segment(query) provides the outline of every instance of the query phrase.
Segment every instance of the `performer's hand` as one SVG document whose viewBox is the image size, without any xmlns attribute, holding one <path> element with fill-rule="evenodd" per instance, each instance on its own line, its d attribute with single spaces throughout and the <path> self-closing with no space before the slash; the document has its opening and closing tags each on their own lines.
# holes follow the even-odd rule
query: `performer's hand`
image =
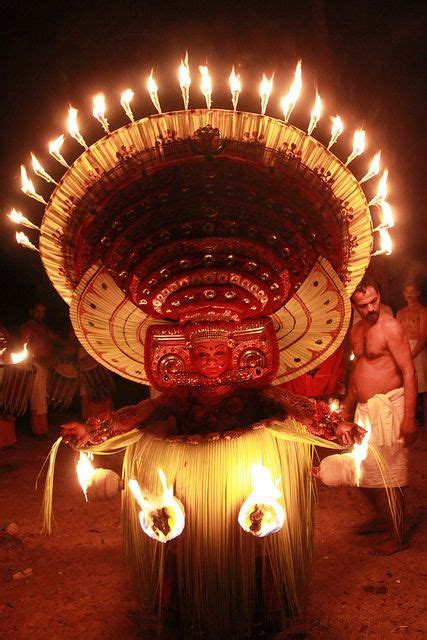
<svg viewBox="0 0 427 640">
<path fill-rule="evenodd" d="M 342 420 L 339 423 L 335 430 L 335 434 L 337 438 L 340 443 L 345 446 L 350 446 L 356 443 L 360 444 L 361 443 L 366 432 L 364 428 L 360 426 L 355 423 Z"/>
<path fill-rule="evenodd" d="M 61 430 L 61 435 L 63 438 L 64 442 L 70 444 L 70 446 L 78 448 L 83 446 L 87 443 L 89 439 L 89 435 L 85 426 L 86 425 L 76 422 L 73 422 L 62 425 Z"/>
</svg>

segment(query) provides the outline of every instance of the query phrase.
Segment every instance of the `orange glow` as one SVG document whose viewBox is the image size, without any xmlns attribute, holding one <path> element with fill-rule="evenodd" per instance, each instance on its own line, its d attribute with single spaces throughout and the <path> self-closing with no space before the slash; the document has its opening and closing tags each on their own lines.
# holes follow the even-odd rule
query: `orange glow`
<svg viewBox="0 0 427 640">
<path fill-rule="evenodd" d="M 33 170 L 35 174 L 47 181 L 47 182 L 57 184 L 57 183 L 44 169 L 41 165 L 36 156 L 32 153 L 31 152 L 32 164 Z"/>
<path fill-rule="evenodd" d="M 341 117 L 337 115 L 337 116 L 333 117 L 332 120 L 331 137 L 327 149 L 330 149 L 336 142 L 344 130 L 344 126 Z"/>
<path fill-rule="evenodd" d="M 130 106 L 130 102 L 132 101 L 134 96 L 134 91 L 133 93 L 132 89 L 128 88 L 123 92 L 121 96 L 120 103 L 130 121 L 134 123 L 134 118 L 132 110 Z"/>
<path fill-rule="evenodd" d="M 30 249 L 34 251 L 39 252 L 39 250 L 35 245 L 30 242 L 26 234 L 22 232 L 16 232 L 16 239 L 17 243 L 26 248 Z"/>
<path fill-rule="evenodd" d="M 191 83 L 191 79 L 189 66 L 188 61 L 188 52 L 186 51 L 184 62 L 182 59 L 179 69 L 179 82 L 180 86 L 185 109 L 187 110 L 189 106 L 189 91 Z"/>
<path fill-rule="evenodd" d="M 257 537 L 262 537 L 278 531 L 282 528 L 285 520 L 285 513 L 283 507 L 276 501 L 282 496 L 276 484 L 273 481 L 269 469 L 259 464 L 253 464 L 251 469 L 253 490 L 243 504 L 238 515 L 238 521 L 243 530 Z"/>
<path fill-rule="evenodd" d="M 209 74 L 208 66 L 199 66 L 199 70 L 201 75 L 201 91 L 205 98 L 206 104 L 207 109 L 210 109 L 212 104 L 212 80 Z"/>
<path fill-rule="evenodd" d="M 368 204 L 369 207 L 375 204 L 378 204 L 383 201 L 386 200 L 388 192 L 387 187 L 388 174 L 388 170 L 384 170 L 384 171 L 378 185 L 377 193 L 374 197 Z"/>
<path fill-rule="evenodd" d="M 62 134 L 53 141 L 49 142 L 49 151 L 50 155 L 56 159 L 59 163 L 68 168 L 70 167 L 61 154 L 60 151 L 65 139 L 65 135 Z"/>
<path fill-rule="evenodd" d="M 281 106 L 283 113 L 285 122 L 288 122 L 290 116 L 294 108 L 300 94 L 302 87 L 302 77 L 301 60 L 298 62 L 295 70 L 294 79 L 292 83 L 288 94 L 281 98 Z"/>
<path fill-rule="evenodd" d="M 347 166 L 358 156 L 362 154 L 365 148 L 365 132 L 363 129 L 359 129 L 354 132 L 353 144 L 353 148 L 352 153 L 348 157 L 345 166 Z"/>
<path fill-rule="evenodd" d="M 379 205 L 382 211 L 382 226 L 388 228 L 392 228 L 394 225 L 394 218 L 390 204 L 384 200 L 379 203 Z"/>
<path fill-rule="evenodd" d="M 106 105 L 105 98 L 104 94 L 100 93 L 93 97 L 93 116 L 99 121 L 103 128 L 106 133 L 110 133 L 109 126 L 105 113 L 106 111 Z"/>
<path fill-rule="evenodd" d="M 272 92 L 274 73 L 269 80 L 264 73 L 262 80 L 260 84 L 261 111 L 261 115 L 265 115 L 266 110 L 270 96 Z"/>
<path fill-rule="evenodd" d="M 151 99 L 155 107 L 159 114 L 163 113 L 162 112 L 158 96 L 158 87 L 156 82 L 153 76 L 153 68 L 147 81 L 147 89 L 149 93 Z"/>
<path fill-rule="evenodd" d="M 234 65 L 232 71 L 229 77 L 229 82 L 232 99 L 233 109 L 236 110 L 241 90 L 241 85 L 240 76 L 236 75 Z"/>
<path fill-rule="evenodd" d="M 180 535 L 184 529 L 185 523 L 185 511 L 181 501 L 174 497 L 173 492 L 173 486 L 167 486 L 166 478 L 162 469 L 158 469 L 158 473 L 161 481 L 163 492 L 161 497 L 156 497 L 144 496 L 137 481 L 133 479 L 129 480 L 129 488 L 137 501 L 141 509 L 139 517 L 141 527 L 148 536 L 160 542 L 164 543 Z"/>
<path fill-rule="evenodd" d="M 27 343 L 24 343 L 22 351 L 18 352 L 15 352 L 11 353 L 11 360 L 12 364 L 17 364 L 24 361 L 28 356 Z"/>
<path fill-rule="evenodd" d="M 378 175 L 380 167 L 381 151 L 379 151 L 373 158 L 369 167 L 368 171 L 359 182 L 359 184 L 361 184 L 366 181 L 375 176 L 376 175 Z"/>
<path fill-rule="evenodd" d="M 361 472 L 361 463 L 366 459 L 368 452 L 368 447 L 369 441 L 371 437 L 371 425 L 369 419 L 367 419 L 365 425 L 363 422 L 358 425 L 362 427 L 367 431 L 362 440 L 361 444 L 355 443 L 352 449 L 348 455 L 353 459 L 355 468 L 355 482 L 356 486 L 360 486 Z"/>
<path fill-rule="evenodd" d="M 320 119 L 322 107 L 322 104 L 320 96 L 317 93 L 313 109 L 311 115 L 310 121 L 307 132 L 308 132 L 308 135 L 311 135 L 318 122 Z"/>
<path fill-rule="evenodd" d="M 47 204 L 43 197 L 36 193 L 34 186 L 32 182 L 28 177 L 26 169 L 24 165 L 21 165 L 21 182 L 22 184 L 21 189 L 25 194 L 43 204 Z"/>
<path fill-rule="evenodd" d="M 95 475 L 96 471 L 92 464 L 93 456 L 90 452 L 87 454 L 81 451 L 79 455 L 79 460 L 76 466 L 76 469 L 79 482 L 85 496 L 86 501 L 88 501 L 87 490 L 94 475 Z"/>
<path fill-rule="evenodd" d="M 70 136 L 74 138 L 77 142 L 87 150 L 88 146 L 83 138 L 80 133 L 77 121 L 78 110 L 70 106 L 69 109 L 67 125 L 68 123 L 68 129 Z"/>
<path fill-rule="evenodd" d="M 29 220 L 19 211 L 18 211 L 14 208 L 13 208 L 8 215 L 9 219 L 16 224 L 19 224 L 39 231 L 39 227 L 34 224 Z"/>
</svg>

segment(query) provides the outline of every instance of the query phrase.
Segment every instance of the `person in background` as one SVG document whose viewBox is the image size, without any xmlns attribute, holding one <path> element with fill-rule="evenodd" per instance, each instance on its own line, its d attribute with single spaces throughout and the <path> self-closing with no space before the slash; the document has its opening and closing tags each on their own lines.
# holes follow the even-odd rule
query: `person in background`
<svg viewBox="0 0 427 640">
<path fill-rule="evenodd" d="M 4 371 L 4 365 L 7 361 L 7 355 L 8 345 L 10 348 L 10 337 L 6 328 L 0 323 L 0 450 L 4 448 L 13 447 L 17 443 L 15 432 L 15 419 L 2 410 L 3 404 L 3 397 L 2 390 Z"/>
<path fill-rule="evenodd" d="M 372 429 L 370 442 L 380 451 L 391 472 L 390 486 L 397 487 L 398 513 L 398 531 L 394 528 L 388 516 L 387 502 L 383 479 L 370 452 L 362 465 L 362 475 L 360 485 L 374 510 L 376 516 L 357 532 L 361 534 L 385 532 L 385 539 L 374 546 L 371 551 L 378 555 L 388 555 L 399 551 L 407 545 L 404 533 L 404 496 L 403 489 L 408 483 L 408 445 L 414 440 L 416 433 L 415 415 L 416 397 L 416 380 L 412 356 L 407 338 L 399 322 L 381 309 L 380 293 L 376 282 L 363 281 L 357 286 L 352 298 L 353 306 L 362 318 L 351 329 L 351 345 L 355 357 L 346 396 L 342 408 L 343 420 L 352 420 L 353 414 L 356 422 L 366 425 L 368 419 Z"/>
<path fill-rule="evenodd" d="M 427 424 L 427 354 L 426 350 L 427 332 L 427 308 L 420 303 L 420 290 L 413 282 L 405 286 L 403 290 L 403 295 L 406 302 L 406 306 L 397 312 L 397 319 L 401 324 L 404 331 L 409 341 L 417 377 L 418 393 L 422 395 L 423 407 L 423 418 L 424 428 Z"/>
<path fill-rule="evenodd" d="M 37 370 L 34 376 L 30 401 L 31 411 L 31 425 L 33 433 L 36 437 L 43 437 L 48 433 L 47 406 L 47 389 L 49 369 L 55 366 L 57 360 L 56 347 L 64 346 L 64 341 L 50 329 L 44 321 L 46 313 L 46 309 L 43 303 L 38 302 L 29 309 L 29 318 L 20 328 L 22 340 L 27 343 L 27 347 L 32 357 Z"/>
</svg>

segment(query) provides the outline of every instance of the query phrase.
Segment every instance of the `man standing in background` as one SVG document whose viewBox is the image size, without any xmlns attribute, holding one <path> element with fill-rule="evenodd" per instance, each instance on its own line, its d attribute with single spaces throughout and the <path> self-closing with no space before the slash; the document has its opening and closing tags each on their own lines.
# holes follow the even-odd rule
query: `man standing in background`
<svg viewBox="0 0 427 640">
<path fill-rule="evenodd" d="M 427 355 L 426 351 L 427 331 L 427 308 L 419 302 L 420 290 L 416 285 L 411 283 L 406 285 L 403 290 L 403 295 L 407 304 L 407 306 L 397 312 L 397 319 L 401 324 L 404 331 L 409 341 L 417 377 L 418 389 L 418 393 L 423 395 L 423 416 L 424 428 L 427 424 Z"/>
<path fill-rule="evenodd" d="M 371 452 L 362 465 L 362 475 L 360 485 L 374 510 L 375 517 L 359 530 L 360 534 L 385 532 L 385 539 L 371 550 L 377 555 L 387 555 L 397 552 L 406 546 L 404 534 L 404 496 L 403 489 L 408 483 L 408 446 L 415 437 L 416 429 L 415 421 L 416 385 L 414 366 L 408 341 L 399 322 L 381 309 L 380 293 L 376 282 L 362 281 L 357 287 L 352 297 L 352 304 L 362 319 L 352 327 L 350 339 L 355 358 L 343 407 L 343 420 L 351 420 L 354 414 L 355 421 L 365 425 L 368 418 L 372 428 L 371 442 L 381 453 L 391 472 L 391 486 L 401 489 L 397 492 L 399 519 L 398 532 L 394 529 L 388 514 L 388 505 L 382 477 Z"/>
<path fill-rule="evenodd" d="M 50 330 L 44 321 L 46 310 L 45 305 L 41 303 L 36 303 L 29 310 L 29 319 L 20 328 L 22 340 L 26 342 L 36 368 L 36 373 L 34 377 L 30 401 L 31 411 L 31 424 L 33 432 L 36 437 L 41 437 L 48 433 L 47 406 L 47 389 L 49 369 L 55 366 L 57 359 L 55 346 L 64 346 L 64 341 Z"/>
</svg>

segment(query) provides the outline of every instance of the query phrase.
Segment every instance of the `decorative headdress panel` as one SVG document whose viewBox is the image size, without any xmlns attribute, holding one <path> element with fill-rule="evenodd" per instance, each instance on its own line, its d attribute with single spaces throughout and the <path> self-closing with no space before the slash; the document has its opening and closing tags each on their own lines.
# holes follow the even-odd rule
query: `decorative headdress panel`
<svg viewBox="0 0 427 640">
<path fill-rule="evenodd" d="M 194 323 L 211 323 L 214 331 L 227 333 L 231 351 L 231 380 L 264 383 L 277 373 L 276 383 L 289 380 L 321 363 L 339 345 L 348 327 L 350 308 L 348 298 L 368 267 L 372 248 L 372 225 L 369 207 L 361 186 L 346 165 L 363 150 L 356 144 L 345 165 L 316 139 L 288 123 L 262 115 L 236 111 L 237 102 L 233 99 L 235 110 L 205 109 L 185 110 L 147 117 L 133 122 L 110 133 L 104 112 L 96 115 L 108 134 L 88 148 L 74 121 L 72 134 L 86 150 L 67 170 L 47 202 L 41 228 L 40 253 L 48 275 L 61 296 L 71 305 L 71 317 L 76 333 L 87 350 L 104 365 L 127 378 L 165 388 L 185 382 L 190 374 L 191 334 Z M 388 206 L 383 192 L 372 203 Z M 51 154 L 66 165 L 57 148 Z M 32 197 L 38 196 L 32 185 L 25 190 Z M 338 136 L 333 131 L 329 148 Z"/>
</svg>

